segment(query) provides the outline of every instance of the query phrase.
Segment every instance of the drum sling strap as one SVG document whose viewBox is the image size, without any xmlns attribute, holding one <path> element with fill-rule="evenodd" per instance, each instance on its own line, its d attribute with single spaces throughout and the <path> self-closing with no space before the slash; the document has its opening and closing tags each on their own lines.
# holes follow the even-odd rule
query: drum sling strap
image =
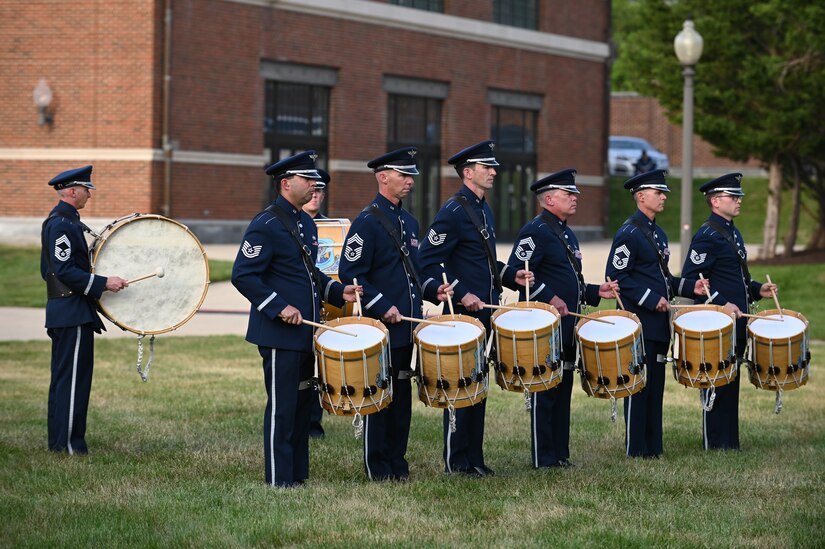
<svg viewBox="0 0 825 549">
<path fill-rule="evenodd" d="M 638 228 L 646 238 L 655 251 L 656 255 L 662 274 L 667 277 L 666 284 L 668 299 L 669 301 L 672 296 L 671 279 L 674 278 L 669 269 L 663 255 L 656 242 L 651 232 L 640 222 L 634 218 L 628 218 L 625 222 L 625 224 L 631 223 Z"/>
<path fill-rule="evenodd" d="M 499 296 L 503 293 L 503 287 L 501 277 L 497 265 L 492 247 L 489 241 L 490 235 L 486 228 L 481 222 L 478 216 L 469 204 L 467 197 L 459 194 L 453 196 L 463 208 L 481 236 L 490 269 L 493 274 L 495 288 Z"/>
<path fill-rule="evenodd" d="M 586 286 L 579 261 L 576 257 L 574 248 L 567 241 L 564 229 L 546 213 L 542 213 L 542 217 L 557 237 L 564 248 L 569 261 L 578 279 L 581 289 L 579 297 L 581 304 L 585 304 L 584 299 L 584 293 Z"/>
<path fill-rule="evenodd" d="M 311 251 L 301 238 L 295 220 L 290 218 L 288 214 L 280 207 L 273 203 L 264 210 L 274 214 L 287 230 L 294 240 L 299 249 L 302 260 L 307 270 L 318 288 L 319 295 L 323 296 L 323 288 L 315 266 L 311 260 Z"/>
<path fill-rule="evenodd" d="M 401 238 L 397 229 L 390 221 L 377 205 L 373 202 L 369 207 L 364 209 L 364 212 L 373 214 L 379 221 L 390 236 L 399 254 L 405 269 L 410 275 L 414 284 L 418 289 L 420 297 L 423 299 L 423 290 L 415 270 L 409 258 L 409 250 Z"/>
<path fill-rule="evenodd" d="M 48 222 L 57 217 L 61 217 L 72 223 L 77 222 L 69 217 L 59 213 L 50 216 L 44 221 L 41 227 L 41 254 L 45 258 L 48 267 L 46 275 L 47 299 L 64 298 L 72 296 L 74 292 L 57 278 L 56 274 L 53 267 L 51 250 L 47 250 L 45 229 Z M 77 221 L 83 231 L 93 234 L 90 228 L 81 222 Z"/>
<path fill-rule="evenodd" d="M 724 237 L 733 250 L 736 257 L 739 263 L 745 284 L 749 303 L 753 301 L 750 289 L 750 284 L 752 280 L 745 258 L 745 254 L 736 244 L 730 232 L 726 230 L 718 223 L 708 219 L 700 228 L 710 227 Z"/>
</svg>

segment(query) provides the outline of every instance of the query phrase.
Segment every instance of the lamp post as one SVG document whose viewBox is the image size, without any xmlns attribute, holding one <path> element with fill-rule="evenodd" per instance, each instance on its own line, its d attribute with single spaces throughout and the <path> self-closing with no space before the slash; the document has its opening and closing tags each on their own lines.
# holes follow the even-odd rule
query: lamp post
<svg viewBox="0 0 825 549">
<path fill-rule="evenodd" d="M 687 256 L 692 236 L 691 226 L 692 222 L 693 144 L 693 105 L 694 101 L 693 88 L 694 67 L 701 57 L 703 45 L 703 40 L 700 34 L 695 30 L 693 22 L 689 19 L 684 22 L 683 28 L 674 39 L 674 47 L 676 55 L 683 68 L 684 85 L 683 92 L 683 138 L 681 192 L 681 229 L 680 234 L 681 266 Z"/>
</svg>

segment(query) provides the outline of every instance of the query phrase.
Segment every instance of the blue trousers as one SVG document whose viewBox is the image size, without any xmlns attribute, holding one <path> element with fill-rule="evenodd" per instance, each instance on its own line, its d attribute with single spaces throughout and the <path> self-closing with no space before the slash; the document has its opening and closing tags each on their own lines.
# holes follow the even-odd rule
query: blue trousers
<svg viewBox="0 0 825 549">
<path fill-rule="evenodd" d="M 85 438 L 87 415 L 92 381 L 94 361 L 94 330 L 91 324 L 87 325 L 62 328 L 49 328 L 47 332 L 52 341 L 51 364 L 51 376 L 48 399 L 48 446 L 50 450 L 60 452 L 65 451 L 71 454 L 87 454 L 88 450 Z"/>
<path fill-rule="evenodd" d="M 413 344 L 398 348 L 391 348 L 390 355 L 392 368 L 393 398 L 388 407 L 364 417 L 364 461 L 366 474 L 370 480 L 405 479 L 409 476 L 409 466 L 405 456 L 407 450 L 411 419 L 411 383 L 410 374 Z M 399 379 L 400 371 L 403 379 Z"/>
<path fill-rule="evenodd" d="M 735 379 L 731 382 L 715 389 L 715 398 L 713 407 L 710 412 L 703 411 L 703 443 L 705 450 L 718 449 L 739 449 L 739 392 L 740 382 L 743 372 L 739 371 Z M 736 340 L 737 356 L 741 358 L 744 354 L 746 343 L 746 339 Z M 710 390 L 704 389 L 700 392 L 705 399 Z M 743 375 L 747 375 L 746 368 Z M 744 364 L 740 365 L 745 368 Z"/>
<path fill-rule="evenodd" d="M 554 466 L 560 461 L 569 459 L 570 407 L 574 375 L 573 370 L 564 370 L 561 383 L 552 389 L 531 394 L 531 421 L 532 463 L 535 468 Z"/>
<path fill-rule="evenodd" d="M 668 342 L 651 341 L 646 339 L 644 342 L 646 355 L 645 364 L 647 378 L 646 385 L 641 391 L 624 399 L 624 411 L 626 427 L 626 435 L 625 439 L 627 455 L 631 457 L 659 457 L 663 453 L 662 432 L 662 419 L 665 378 L 665 363 L 657 361 L 657 355 L 666 355 L 668 351 Z"/>
<path fill-rule="evenodd" d="M 264 417 L 264 454 L 266 483 L 275 486 L 289 486 L 307 479 L 309 471 L 309 432 L 310 404 L 314 394 L 311 388 L 299 390 L 299 382 L 308 380 L 313 376 L 314 366 L 314 358 L 313 353 L 263 347 L 258 347 L 263 360 L 264 382 L 267 394 L 267 402 Z"/>
</svg>

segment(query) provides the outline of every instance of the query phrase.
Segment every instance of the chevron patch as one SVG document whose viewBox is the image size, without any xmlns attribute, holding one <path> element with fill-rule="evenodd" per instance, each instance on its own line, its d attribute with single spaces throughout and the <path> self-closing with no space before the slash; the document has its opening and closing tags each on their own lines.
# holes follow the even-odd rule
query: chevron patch
<svg viewBox="0 0 825 549">
<path fill-rule="evenodd" d="M 262 249 L 262 245 L 252 246 L 248 241 L 244 241 L 241 248 L 241 251 L 246 258 L 252 259 L 259 256 Z"/>
<path fill-rule="evenodd" d="M 70 258 L 71 254 L 71 244 L 66 234 L 61 235 L 55 242 L 54 254 L 56 259 L 62 262 L 66 261 Z"/>
</svg>

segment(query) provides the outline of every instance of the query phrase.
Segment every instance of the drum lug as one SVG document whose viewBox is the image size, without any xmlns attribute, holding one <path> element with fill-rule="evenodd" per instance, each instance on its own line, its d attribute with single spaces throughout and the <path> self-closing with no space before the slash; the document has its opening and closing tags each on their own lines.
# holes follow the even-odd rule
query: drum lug
<svg viewBox="0 0 825 549">
<path fill-rule="evenodd" d="M 439 379 L 436 383 L 436 388 L 443 390 L 448 390 L 450 387 L 450 382 L 444 379 Z"/>
<path fill-rule="evenodd" d="M 533 374 L 534 376 L 538 376 L 542 375 L 546 372 L 547 368 L 543 365 L 538 365 L 533 368 Z"/>
<path fill-rule="evenodd" d="M 504 362 L 498 362 L 496 369 L 497 371 L 503 373 L 507 373 L 507 368 Z"/>
</svg>

